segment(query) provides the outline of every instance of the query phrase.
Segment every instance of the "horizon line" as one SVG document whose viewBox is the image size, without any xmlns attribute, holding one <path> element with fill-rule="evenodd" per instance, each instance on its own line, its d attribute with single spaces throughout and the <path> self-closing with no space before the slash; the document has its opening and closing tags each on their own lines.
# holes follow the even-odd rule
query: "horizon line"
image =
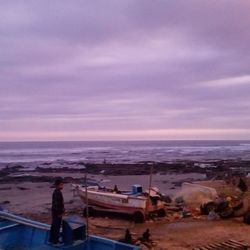
<svg viewBox="0 0 250 250">
<path fill-rule="evenodd" d="M 7 141 L 1 141 L 0 139 L 0 143 L 30 143 L 50 142 L 155 142 L 174 141 L 250 141 L 250 139 L 161 139 L 163 140 L 157 139 L 139 139 L 135 140 L 127 139 L 107 140 L 98 140 L 92 139 L 94 140 L 29 140 L 17 141 L 13 140 Z"/>
</svg>

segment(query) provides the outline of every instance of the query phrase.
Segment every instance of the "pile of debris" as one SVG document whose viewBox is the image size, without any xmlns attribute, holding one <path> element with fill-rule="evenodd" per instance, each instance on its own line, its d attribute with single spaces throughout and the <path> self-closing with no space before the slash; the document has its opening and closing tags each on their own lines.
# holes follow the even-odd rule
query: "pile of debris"
<svg viewBox="0 0 250 250">
<path fill-rule="evenodd" d="M 239 178 L 238 185 L 234 186 L 228 184 L 222 181 L 221 182 L 224 186 L 220 189 L 218 188 L 216 189 L 210 186 L 205 183 L 183 183 L 180 191 L 174 196 L 172 203 L 168 203 L 166 206 L 169 221 L 177 220 L 182 218 L 191 217 L 198 219 L 203 215 L 206 215 L 208 220 L 226 219 L 227 218 L 244 216 L 244 223 L 250 224 L 250 194 L 246 182 L 241 178 Z"/>
</svg>

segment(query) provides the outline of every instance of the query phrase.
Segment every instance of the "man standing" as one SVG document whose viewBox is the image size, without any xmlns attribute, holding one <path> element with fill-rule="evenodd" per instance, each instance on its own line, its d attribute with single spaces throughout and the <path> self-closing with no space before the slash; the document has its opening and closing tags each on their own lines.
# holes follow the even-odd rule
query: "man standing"
<svg viewBox="0 0 250 250">
<path fill-rule="evenodd" d="M 55 181 L 55 189 L 52 196 L 52 222 L 50 231 L 50 235 L 49 242 L 51 242 L 53 244 L 58 244 L 59 242 L 59 237 L 60 229 L 62 221 L 62 217 L 64 212 L 64 201 L 63 196 L 61 191 L 63 188 L 63 180 L 60 178 Z"/>
</svg>

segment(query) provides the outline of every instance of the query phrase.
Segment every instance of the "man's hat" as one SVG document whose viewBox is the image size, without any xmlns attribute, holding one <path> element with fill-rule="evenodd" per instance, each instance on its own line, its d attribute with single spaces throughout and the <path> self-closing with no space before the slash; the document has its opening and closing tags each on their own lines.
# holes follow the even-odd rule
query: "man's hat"
<svg viewBox="0 0 250 250">
<path fill-rule="evenodd" d="M 57 186 L 63 183 L 63 179 L 61 178 L 57 178 L 54 183 L 55 186 Z"/>
</svg>

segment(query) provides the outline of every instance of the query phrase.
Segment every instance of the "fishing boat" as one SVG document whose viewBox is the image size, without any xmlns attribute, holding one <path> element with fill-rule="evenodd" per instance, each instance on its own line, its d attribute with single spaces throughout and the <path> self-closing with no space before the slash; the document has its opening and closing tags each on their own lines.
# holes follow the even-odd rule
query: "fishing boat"
<svg viewBox="0 0 250 250">
<path fill-rule="evenodd" d="M 128 192 L 121 192 L 115 189 L 113 190 L 102 188 L 98 186 L 88 186 L 86 187 L 81 185 L 73 184 L 73 188 L 85 203 L 88 202 L 88 203 L 84 211 L 85 214 L 87 208 L 90 215 L 92 213 L 96 210 L 100 210 L 114 212 L 129 214 L 133 216 L 134 221 L 140 223 L 144 221 L 148 215 L 154 213 L 161 217 L 166 216 L 165 207 L 165 203 L 160 198 L 160 194 L 158 188 L 150 188 L 150 192 L 148 191 L 144 192 L 141 185 L 132 185 L 132 191 Z"/>
<path fill-rule="evenodd" d="M 63 241 L 63 245 L 55 246 L 48 243 L 48 241 L 50 226 L 46 224 L 35 221 L 6 212 L 0 211 L 0 250 L 56 250 L 60 249 L 69 250 L 139 250 L 140 248 L 136 246 L 96 236 L 88 235 L 87 234 L 86 226 L 82 218 L 78 216 L 69 216 L 64 218 L 61 235 Z"/>
</svg>

